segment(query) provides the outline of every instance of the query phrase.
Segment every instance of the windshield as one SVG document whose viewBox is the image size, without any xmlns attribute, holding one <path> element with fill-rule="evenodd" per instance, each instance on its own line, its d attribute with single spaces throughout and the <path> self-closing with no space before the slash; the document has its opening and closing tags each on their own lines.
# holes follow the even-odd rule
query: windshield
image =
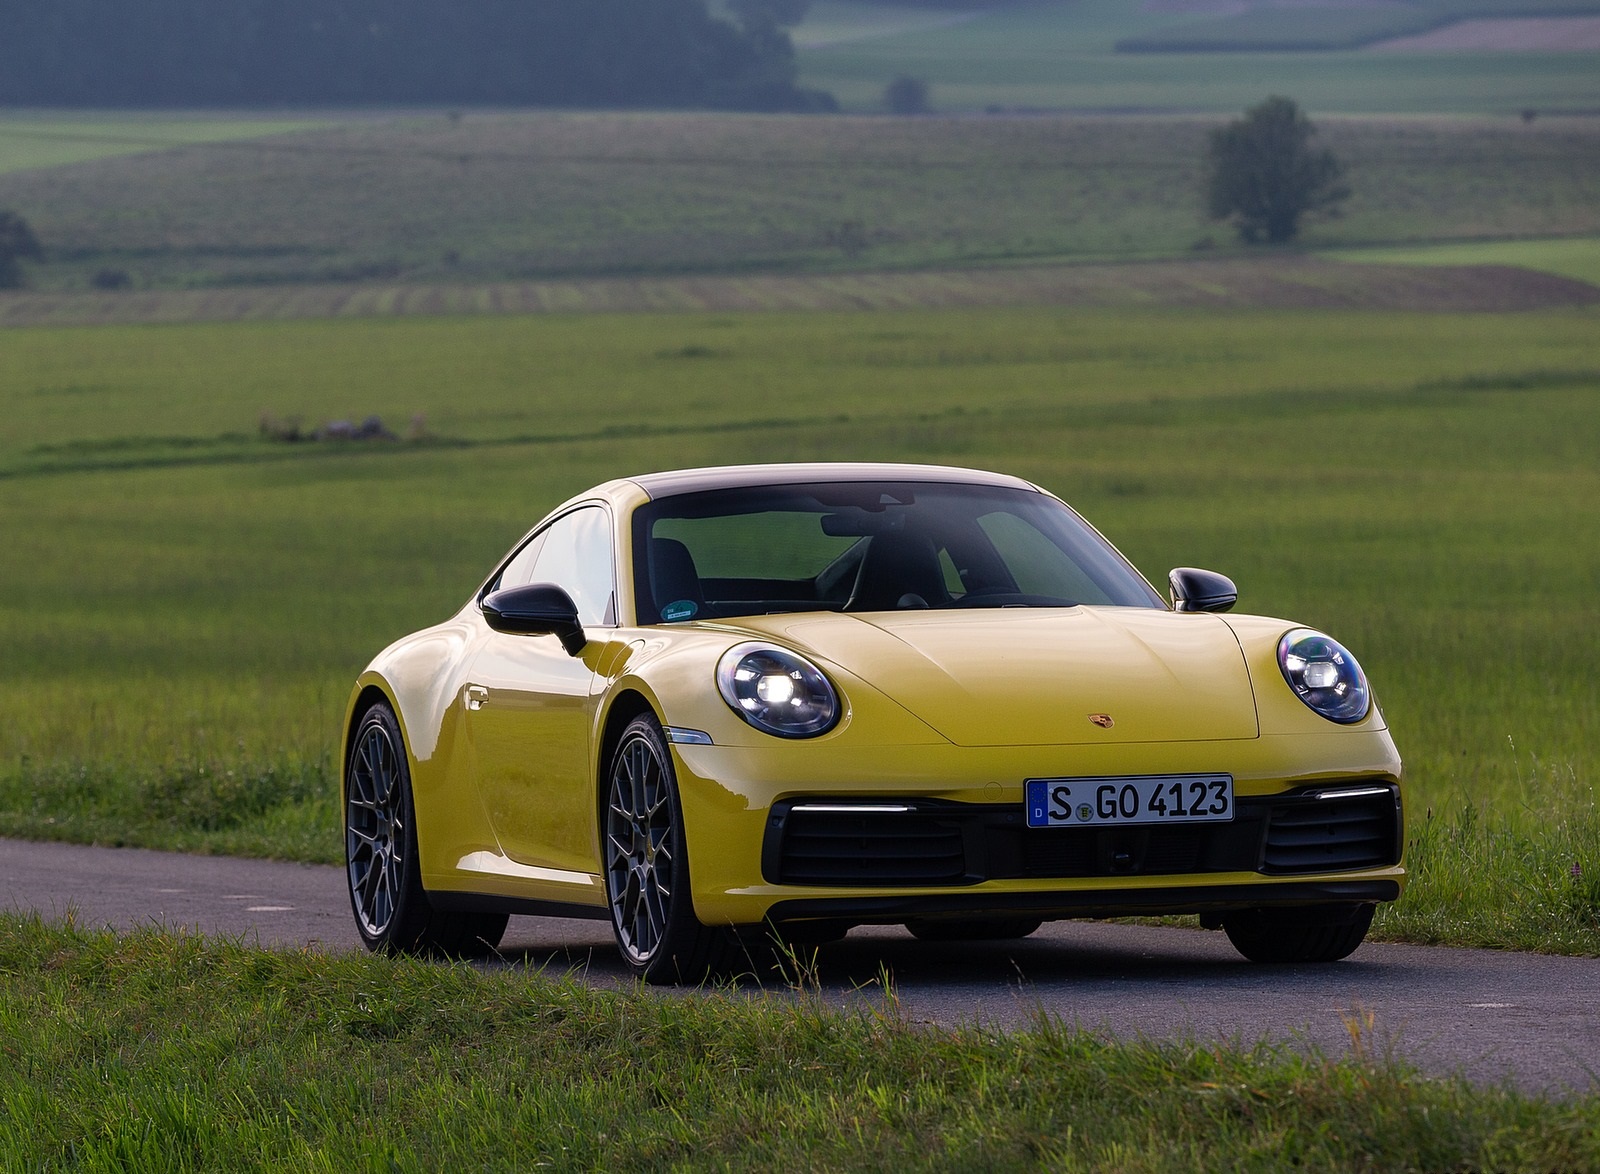
<svg viewBox="0 0 1600 1174">
<path fill-rule="evenodd" d="M 1158 608 L 1165 606 L 1140 575 L 1072 511 L 1046 494 L 1014 488 L 955 484 L 866 482 L 743 488 L 671 496 L 640 507 L 633 518 L 638 619 L 641 624 L 812 610 L 866 612 L 914 609 L 1001 607 L 1070 607 L 1082 604 Z"/>
</svg>

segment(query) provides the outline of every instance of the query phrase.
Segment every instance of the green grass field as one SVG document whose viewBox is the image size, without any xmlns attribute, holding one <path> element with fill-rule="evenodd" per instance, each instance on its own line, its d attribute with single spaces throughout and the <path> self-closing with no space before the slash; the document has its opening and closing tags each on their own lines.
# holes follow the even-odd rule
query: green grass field
<svg viewBox="0 0 1600 1174">
<path fill-rule="evenodd" d="M 1272 48 L 1302 50 L 1354 49 L 1393 37 L 1445 26 L 1455 21 L 1477 17 L 1516 17 L 1535 12 L 1538 16 L 1591 15 L 1600 10 L 1593 0 L 1544 0 L 1522 9 L 1506 0 L 1425 0 L 1417 4 L 1344 6 L 1335 4 L 1288 8 L 1265 7 L 1243 12 L 1180 14 L 1170 26 L 1120 41 L 1118 51 L 1151 52 L 1198 51 L 1256 51 Z"/>
<path fill-rule="evenodd" d="M 804 82 L 832 91 L 849 110 L 881 111 L 883 89 L 894 76 L 908 74 L 930 82 L 932 108 L 951 112 L 988 109 L 1236 112 L 1274 93 L 1290 95 L 1316 113 L 1510 114 L 1523 109 L 1593 112 L 1600 104 L 1600 54 L 1372 54 L 1360 52 L 1117 53 L 1116 43 L 1133 38 L 1161 39 L 1182 32 L 1204 37 L 1213 19 L 1179 5 L 1143 5 L 1131 0 L 1050 0 L 972 7 L 974 19 L 950 22 L 951 10 L 895 8 L 835 0 L 818 4 L 796 34 Z M 1280 23 L 1297 37 L 1348 39 L 1350 26 L 1384 18 L 1394 9 L 1259 10 L 1220 32 L 1230 40 L 1258 34 L 1271 38 Z M 1436 10 L 1473 10 L 1472 4 L 1428 5 L 1425 24 Z M 1565 6 L 1540 5 L 1543 14 Z"/>
<path fill-rule="evenodd" d="M 1458 1079 L 1423 1079 L 1391 1059 L 1352 1006 L 1350 1052 L 1338 1058 L 1283 1046 L 1209 1041 L 1114 1042 L 1051 1020 L 1025 1032 L 943 1031 L 910 1022 L 882 995 L 855 1012 L 836 1013 L 805 993 L 708 992 L 692 998 L 608 991 L 522 969 L 484 973 L 465 966 L 306 952 L 271 953 L 148 930 L 119 938 L 0 915 L 0 1149 L 8 1169 L 85 1171 L 590 1170 L 1245 1170 L 1588 1169 L 1600 1161 L 1600 1100 L 1534 1098 L 1507 1088 L 1475 1088 Z"/>
<path fill-rule="evenodd" d="M 1505 265 L 1552 273 L 1600 286 L 1600 237 L 1537 240 L 1464 242 L 1412 248 L 1352 249 L 1329 254 L 1340 261 L 1432 266 Z"/>
<path fill-rule="evenodd" d="M 101 114 L 25 113 L 0 111 L 0 175 L 12 172 L 43 169 L 100 159 L 169 150 L 175 147 L 207 143 L 240 141 L 319 126 L 321 120 L 302 118 L 293 120 L 254 115 L 136 114 Z"/>
<path fill-rule="evenodd" d="M 470 115 L 457 125 L 440 115 L 355 120 L 323 129 L 0 175 L 0 205 L 26 216 L 46 246 L 48 262 L 28 268 L 38 292 L 88 291 L 99 270 L 122 269 L 135 290 L 278 288 L 308 282 L 455 283 L 607 277 L 882 272 L 1239 253 L 1228 228 L 1205 220 L 1199 195 L 1206 136 L 1215 119 L 1020 117 L 917 119 L 629 114 Z M 1345 162 L 1354 194 L 1339 219 L 1307 223 L 1307 246 L 1346 247 L 1600 233 L 1600 119 L 1327 119 L 1320 138 Z"/>
<path fill-rule="evenodd" d="M 1600 822 L 1593 805 L 1596 722 L 1592 593 L 1600 571 L 1596 313 L 1580 310 L 1504 315 L 1319 312 L 1107 312 L 1065 308 L 856 314 L 654 315 L 381 320 L 8 331 L 1 352 L 0 635 L 8 670 L 0 686 L 0 833 L 336 858 L 329 758 L 348 681 L 383 643 L 459 607 L 497 556 L 561 497 L 614 474 L 725 461 L 841 458 L 922 460 L 1006 469 L 1040 481 L 1080 507 L 1157 583 L 1174 564 L 1216 566 L 1241 583 L 1243 608 L 1326 627 L 1350 644 L 1371 670 L 1408 764 L 1414 849 L 1433 862 L 1382 931 L 1416 938 L 1600 952 Z M 420 411 L 432 440 L 371 448 L 266 443 L 255 434 L 262 413 L 316 422 L 378 413 L 400 430 Z"/>
</svg>

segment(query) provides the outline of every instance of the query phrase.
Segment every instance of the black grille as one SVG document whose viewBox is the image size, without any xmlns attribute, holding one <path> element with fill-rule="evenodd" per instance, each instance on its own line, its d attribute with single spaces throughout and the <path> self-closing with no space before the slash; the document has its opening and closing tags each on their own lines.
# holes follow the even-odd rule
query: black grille
<svg viewBox="0 0 1600 1174">
<path fill-rule="evenodd" d="M 989 836 L 991 878 L 1060 878 L 1104 875 L 1175 874 L 1202 871 L 1202 862 L 1225 825 L 1214 825 L 1206 828 L 1038 829 L 1021 828 Z"/>
<path fill-rule="evenodd" d="M 1029 829 L 1024 825 L 1021 805 L 971 805 L 919 799 L 901 804 L 813 800 L 785 802 L 773 807 L 763 851 L 763 874 L 772 883 L 825 886 L 950 886 L 996 879 L 1054 879 L 1234 872 L 1307 874 L 1383 866 L 1398 862 L 1400 849 L 1399 799 L 1395 787 L 1348 787 L 1354 794 L 1341 798 L 1335 785 L 1271 796 L 1238 798 L 1233 821 L 1172 827 L 1152 826 Z"/>
<path fill-rule="evenodd" d="M 852 885 L 955 884 L 969 881 L 962 820 L 931 811 L 853 812 L 808 811 L 803 807 L 790 810 L 780 825 L 782 849 L 778 874 L 780 883 Z"/>
<path fill-rule="evenodd" d="M 1384 865 L 1395 859 L 1397 836 L 1397 804 L 1393 793 L 1386 789 L 1376 794 L 1326 800 L 1309 798 L 1296 803 L 1278 805 L 1271 809 L 1260 871 L 1268 873 L 1308 873 L 1345 870 Z"/>
</svg>

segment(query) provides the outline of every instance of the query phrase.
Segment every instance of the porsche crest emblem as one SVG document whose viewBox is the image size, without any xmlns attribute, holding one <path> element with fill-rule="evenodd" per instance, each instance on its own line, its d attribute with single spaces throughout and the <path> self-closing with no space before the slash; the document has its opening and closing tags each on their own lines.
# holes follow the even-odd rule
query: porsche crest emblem
<svg viewBox="0 0 1600 1174">
<path fill-rule="evenodd" d="M 1102 713 L 1095 713 L 1088 715 L 1088 720 L 1095 725 L 1104 729 L 1111 729 L 1114 725 L 1114 721 L 1110 714 Z"/>
</svg>

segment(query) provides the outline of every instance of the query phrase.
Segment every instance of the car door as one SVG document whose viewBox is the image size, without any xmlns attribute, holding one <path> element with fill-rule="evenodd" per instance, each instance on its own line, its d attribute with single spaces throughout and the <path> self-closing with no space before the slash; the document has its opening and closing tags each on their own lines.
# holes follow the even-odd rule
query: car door
<svg viewBox="0 0 1600 1174">
<path fill-rule="evenodd" d="M 590 776 L 590 733 L 596 697 L 596 669 L 611 648 L 607 629 L 615 627 L 615 574 L 610 517 L 598 506 L 572 510 L 543 529 L 509 562 L 493 588 L 552 582 L 571 594 L 590 642 L 577 657 L 566 652 L 555 635 L 518 635 L 491 631 L 472 662 L 463 694 L 477 788 L 503 851 L 514 861 L 548 872 L 551 883 L 585 885 L 598 870 L 596 787 Z"/>
</svg>

